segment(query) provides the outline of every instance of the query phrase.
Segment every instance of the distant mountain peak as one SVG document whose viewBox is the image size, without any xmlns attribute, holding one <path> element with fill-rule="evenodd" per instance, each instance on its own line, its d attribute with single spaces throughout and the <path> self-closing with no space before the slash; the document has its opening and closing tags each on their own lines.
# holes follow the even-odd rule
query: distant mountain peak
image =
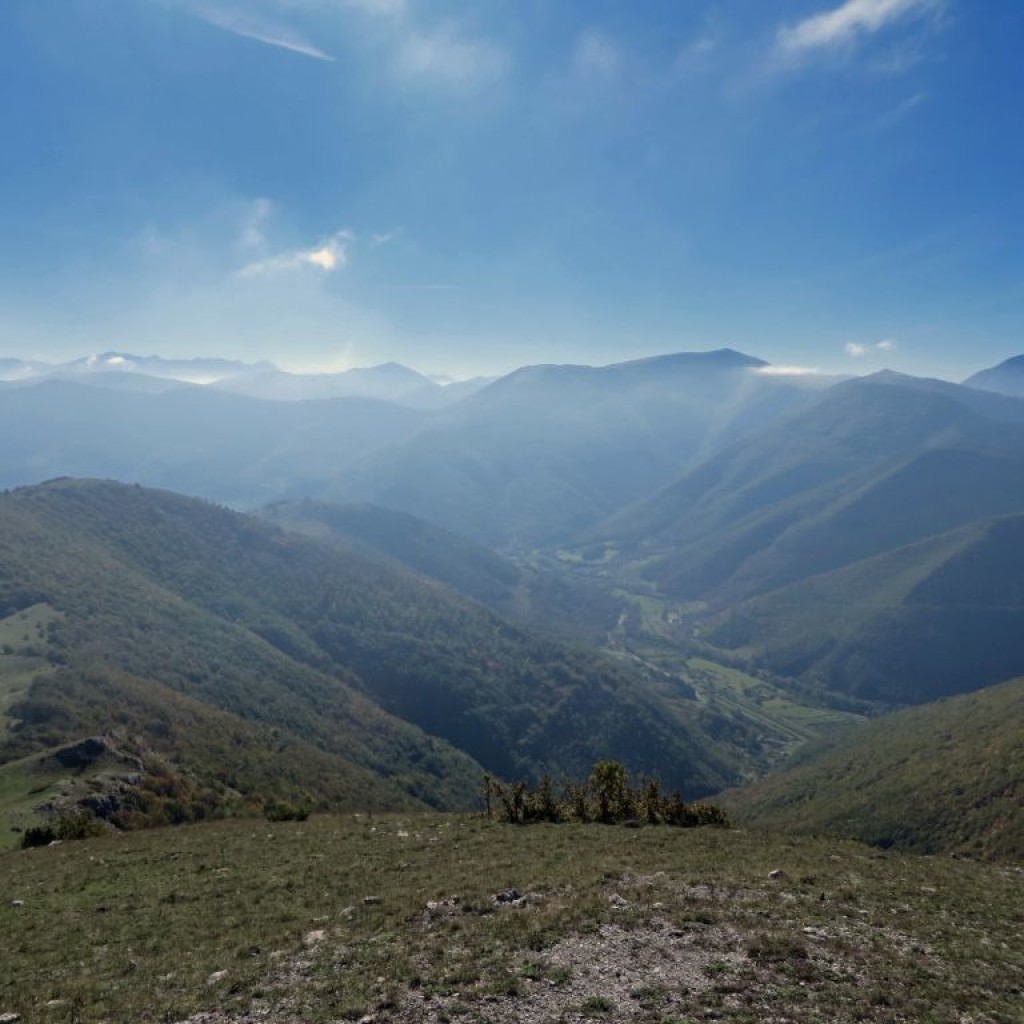
<svg viewBox="0 0 1024 1024">
<path fill-rule="evenodd" d="M 981 371 L 967 378 L 963 383 L 973 388 L 997 392 L 1016 397 L 1024 397 L 1024 354 L 1011 357 L 993 367 Z"/>
<path fill-rule="evenodd" d="M 714 350 L 678 352 L 652 356 L 612 364 L 602 369 L 660 366 L 685 366 L 704 369 L 719 369 L 752 368 L 770 365 L 766 361 L 740 352 L 730 348 L 722 348 Z"/>
</svg>

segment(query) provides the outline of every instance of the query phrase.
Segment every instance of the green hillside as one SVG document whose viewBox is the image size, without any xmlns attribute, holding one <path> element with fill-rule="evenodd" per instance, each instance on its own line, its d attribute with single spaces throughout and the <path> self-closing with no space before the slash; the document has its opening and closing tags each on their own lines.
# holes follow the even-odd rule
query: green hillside
<svg viewBox="0 0 1024 1024">
<path fill-rule="evenodd" d="M 668 488 L 608 521 L 595 535 L 614 543 L 620 552 L 619 569 L 640 573 L 669 595 L 713 601 L 720 606 L 950 530 L 980 518 L 1024 511 L 1024 466 L 1022 462 L 1024 402 L 953 385 L 929 386 L 929 382 L 885 374 L 836 385 L 816 404 L 725 450 Z"/>
<path fill-rule="evenodd" d="M 890 703 L 916 703 L 989 685 L 1024 671 L 1024 516 L 1010 516 L 973 524 L 751 599 L 719 617 L 702 634 L 709 643 L 750 658 L 750 663 L 780 676 L 799 679 L 838 692 Z"/>
<path fill-rule="evenodd" d="M 43 647 L 14 651 L 9 657 L 42 656 L 45 664 L 30 685 L 12 683 L 5 713 L 10 724 L 0 754 L 4 762 L 111 728 L 201 777 L 257 797 L 271 796 L 263 751 L 289 750 L 292 778 L 281 778 L 279 788 L 292 794 L 305 788 L 323 805 L 352 806 L 341 795 L 360 792 L 368 772 L 378 781 L 365 792 L 377 803 L 465 806 L 476 801 L 482 766 L 500 776 L 579 775 L 602 756 L 623 760 L 636 772 L 657 772 L 665 784 L 697 797 L 736 779 L 745 737 L 716 745 L 700 729 L 700 710 L 685 701 L 668 699 L 635 673 L 602 658 L 511 626 L 484 608 L 384 561 L 328 547 L 200 501 L 118 484 L 62 480 L 0 496 L 0 607 L 12 616 L 45 603 L 51 611 Z M 233 743 L 207 742 L 245 727 Z"/>
<path fill-rule="evenodd" d="M 622 612 L 623 601 L 562 574 L 521 567 L 481 544 L 409 514 L 372 505 L 351 505 L 305 500 L 272 504 L 258 514 L 284 528 L 350 549 L 387 557 L 487 606 L 505 618 L 593 643 L 603 643 Z"/>
<path fill-rule="evenodd" d="M 951 853 L 1018 861 L 1024 858 L 1024 679 L 1017 679 L 973 693 L 886 715 L 806 750 L 791 767 L 745 789 L 722 794 L 720 799 L 743 824 L 781 831 L 851 836 L 876 844 L 927 853 Z"/>
</svg>

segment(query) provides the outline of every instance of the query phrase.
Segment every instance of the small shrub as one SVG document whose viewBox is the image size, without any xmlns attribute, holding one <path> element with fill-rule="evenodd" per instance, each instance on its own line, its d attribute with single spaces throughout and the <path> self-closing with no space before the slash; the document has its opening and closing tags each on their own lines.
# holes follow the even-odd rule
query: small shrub
<svg viewBox="0 0 1024 1024">
<path fill-rule="evenodd" d="M 523 780 L 509 786 L 498 783 L 489 776 L 484 776 L 484 793 L 488 816 L 493 806 L 491 797 L 496 797 L 501 806 L 500 817 L 509 823 L 522 824 L 541 821 L 557 823 L 563 821 L 639 824 L 665 824 L 681 827 L 711 826 L 730 827 L 729 818 L 721 808 L 709 803 L 687 804 L 679 792 L 663 797 L 658 781 L 646 778 L 638 787 L 631 786 L 624 765 L 614 760 L 596 763 L 585 783 L 567 782 L 561 786 L 562 800 L 556 797 L 555 785 L 547 775 L 543 776 L 535 790 L 531 790 Z"/>
<path fill-rule="evenodd" d="M 280 800 L 267 804 L 264 808 L 264 815 L 269 822 L 297 821 L 305 821 L 308 817 L 309 812 L 304 808 L 288 801 Z"/>
<path fill-rule="evenodd" d="M 83 813 L 64 815 L 57 820 L 56 838 L 60 840 L 79 840 L 102 835 L 105 830 L 103 823 L 91 814 Z"/>
<path fill-rule="evenodd" d="M 589 997 L 583 1001 L 579 1009 L 582 1016 L 604 1016 L 614 1011 L 615 1005 L 613 1001 L 605 996 L 596 995 Z"/>
<path fill-rule="evenodd" d="M 53 829 L 48 825 L 43 825 L 39 826 L 32 826 L 26 829 L 22 836 L 21 847 L 26 849 L 29 848 L 45 846 L 54 841 L 58 837 Z"/>
</svg>

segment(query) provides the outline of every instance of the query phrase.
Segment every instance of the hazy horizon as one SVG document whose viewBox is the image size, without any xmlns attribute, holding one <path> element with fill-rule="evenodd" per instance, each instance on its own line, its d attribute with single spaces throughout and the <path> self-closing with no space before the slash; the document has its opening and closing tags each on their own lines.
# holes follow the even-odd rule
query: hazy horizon
<svg viewBox="0 0 1024 1024">
<path fill-rule="evenodd" d="M 1019 109 L 1023 19 L 1011 0 L 821 0 L 644 4 L 469 5 L 417 0 L 136 0 L 58 5 L 10 0 L 0 8 L 0 83 L 12 101 L 0 114 L 3 132 L 0 353 L 56 360 L 110 349 L 272 360 L 288 368 L 329 370 L 394 362 L 465 377 L 546 362 L 608 363 L 666 352 L 732 347 L 781 364 L 852 374 L 881 368 L 958 379 L 1020 352 L 1023 323 Z"/>
<path fill-rule="evenodd" d="M 461 373 L 444 366 L 423 367 L 397 359 L 385 358 L 378 362 L 346 365 L 312 365 L 270 355 L 256 359 L 247 359 L 244 355 L 228 356 L 216 351 L 201 353 L 187 351 L 173 354 L 109 349 L 101 352 L 77 353 L 66 359 L 31 357 L 11 350 L 0 353 L 0 360 L 19 360 L 56 370 L 76 363 L 83 372 L 137 372 L 145 375 L 147 368 L 134 365 L 131 360 L 161 360 L 169 363 L 216 361 L 234 362 L 252 369 L 265 367 L 300 376 L 316 376 L 375 369 L 387 366 L 400 366 L 441 383 L 468 381 L 479 378 L 499 378 L 522 368 L 538 365 L 572 365 L 598 368 L 636 360 L 654 359 L 678 355 L 702 355 L 724 350 L 724 346 L 720 348 L 662 351 L 641 354 L 627 353 L 624 358 L 598 362 L 553 359 L 532 363 L 520 363 L 489 373 Z M 861 360 L 859 365 L 843 370 L 829 370 L 790 363 L 774 363 L 765 359 L 766 365 L 752 371 L 768 376 L 783 377 L 859 377 L 884 371 L 905 372 L 876 358 Z M 994 365 L 987 363 L 970 367 L 960 377 L 925 371 L 910 375 L 959 383 L 971 375 Z M 23 374 L 6 377 L 0 371 L 0 382 L 32 379 L 31 375 Z M 755 360 L 762 358 L 756 350 L 730 349 Z M 211 376 L 189 381 L 198 384 L 215 383 L 222 378 Z M 888 354 L 885 348 L 872 355 Z M 183 381 L 190 378 L 167 374 Z M 103 357 L 113 357 L 101 363 Z"/>
</svg>

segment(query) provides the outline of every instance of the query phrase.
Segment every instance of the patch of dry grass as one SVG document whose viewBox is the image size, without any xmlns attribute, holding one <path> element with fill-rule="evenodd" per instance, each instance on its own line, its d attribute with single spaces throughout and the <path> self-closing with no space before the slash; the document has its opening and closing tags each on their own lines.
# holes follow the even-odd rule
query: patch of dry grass
<svg viewBox="0 0 1024 1024">
<path fill-rule="evenodd" d="M 0 856 L 0 1012 L 15 1011 L 32 1021 L 341 1021 L 639 1021 L 654 1024 L 713 1019 L 732 1021 L 1017 1022 L 1024 979 L 1024 876 L 1020 869 L 883 853 L 854 844 L 781 838 L 737 831 L 568 825 L 509 826 L 469 817 L 323 817 L 299 824 L 234 821 L 85 841 Z"/>
</svg>

